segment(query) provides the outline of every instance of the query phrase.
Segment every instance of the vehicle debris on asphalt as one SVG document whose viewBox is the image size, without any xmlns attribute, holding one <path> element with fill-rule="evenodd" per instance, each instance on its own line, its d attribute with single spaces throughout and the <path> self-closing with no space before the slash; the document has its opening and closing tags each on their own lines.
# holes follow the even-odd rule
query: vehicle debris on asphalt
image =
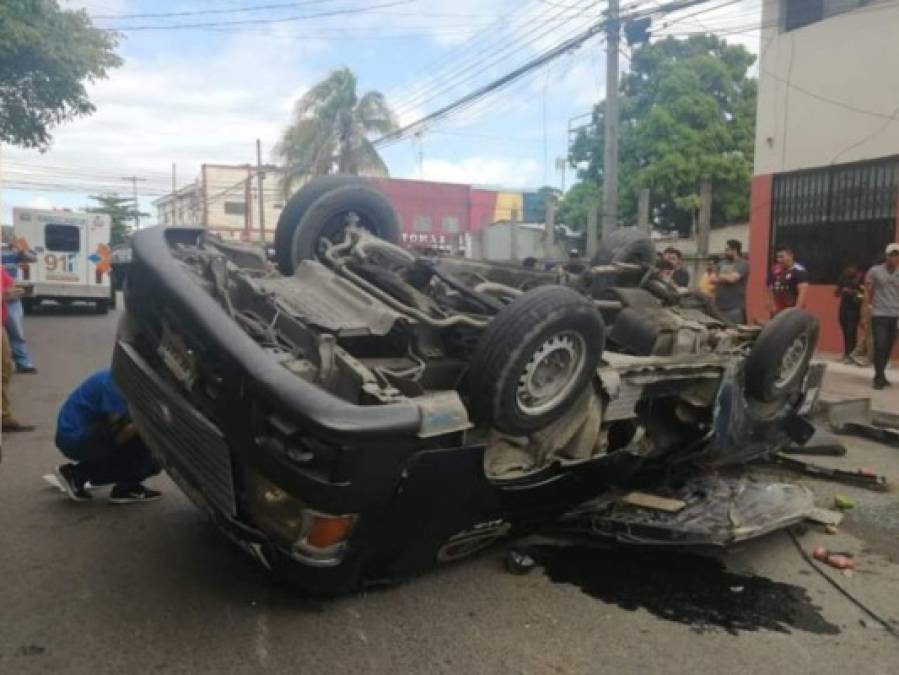
<svg viewBox="0 0 899 675">
<path fill-rule="evenodd" d="M 870 397 L 832 402 L 827 403 L 827 415 L 830 426 L 834 433 L 855 435 L 867 438 L 888 445 L 899 447 L 899 419 L 894 412 L 890 413 L 881 412 L 872 410 Z"/>
<path fill-rule="evenodd" d="M 852 471 L 837 469 L 809 462 L 805 462 L 779 453 L 775 453 L 765 460 L 768 463 L 795 471 L 810 476 L 863 487 L 877 491 L 887 491 L 889 487 L 889 482 L 886 476 L 876 474 L 870 470 L 862 468 Z"/>
</svg>

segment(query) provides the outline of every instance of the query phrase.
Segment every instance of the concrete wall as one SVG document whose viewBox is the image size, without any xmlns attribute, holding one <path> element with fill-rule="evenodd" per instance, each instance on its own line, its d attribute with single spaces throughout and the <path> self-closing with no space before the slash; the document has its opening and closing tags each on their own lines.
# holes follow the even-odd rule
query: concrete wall
<svg viewBox="0 0 899 675">
<path fill-rule="evenodd" d="M 791 31 L 782 32 L 781 0 L 764 0 L 761 43 L 754 174 L 760 175 L 899 154 L 899 18 L 899 5 L 890 0 L 876 0 L 858 8 Z"/>
</svg>

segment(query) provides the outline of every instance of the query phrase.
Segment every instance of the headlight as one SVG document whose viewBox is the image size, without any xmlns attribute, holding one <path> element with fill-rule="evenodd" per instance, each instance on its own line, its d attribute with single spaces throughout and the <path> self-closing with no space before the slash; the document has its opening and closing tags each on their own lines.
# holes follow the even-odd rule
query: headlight
<svg viewBox="0 0 899 675">
<path fill-rule="evenodd" d="M 356 514 L 333 515 L 312 509 L 300 499 L 290 494 L 265 477 L 248 468 L 244 472 L 246 479 L 248 509 L 256 525 L 297 557 L 311 564 L 326 566 L 339 564 L 345 554 L 347 543 L 358 518 Z"/>
</svg>

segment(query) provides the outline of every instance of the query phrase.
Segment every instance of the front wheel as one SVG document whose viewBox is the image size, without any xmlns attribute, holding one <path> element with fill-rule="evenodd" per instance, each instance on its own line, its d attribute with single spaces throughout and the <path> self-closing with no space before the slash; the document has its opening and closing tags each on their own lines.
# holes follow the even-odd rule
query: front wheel
<svg viewBox="0 0 899 675">
<path fill-rule="evenodd" d="M 488 421 L 497 430 L 512 435 L 526 435 L 545 427 L 561 417 L 580 396 L 593 377 L 604 347 L 605 331 L 602 319 L 589 301 L 572 289 L 560 286 L 542 286 L 519 296 L 500 311 L 484 332 L 470 362 L 469 397 L 472 415 Z"/>
<path fill-rule="evenodd" d="M 800 309 L 788 309 L 778 314 L 767 323 L 753 345 L 746 362 L 745 374 L 747 394 L 753 399 L 765 403 L 782 400 L 800 388 L 817 344 L 819 325 L 814 316 Z"/>
</svg>

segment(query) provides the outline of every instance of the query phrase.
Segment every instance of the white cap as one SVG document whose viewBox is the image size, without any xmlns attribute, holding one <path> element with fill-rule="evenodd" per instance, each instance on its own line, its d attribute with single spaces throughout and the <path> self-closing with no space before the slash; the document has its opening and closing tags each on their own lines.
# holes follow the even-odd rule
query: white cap
<svg viewBox="0 0 899 675">
<path fill-rule="evenodd" d="M 899 243 L 891 243 L 886 246 L 886 254 L 889 255 L 893 253 L 899 253 Z"/>
</svg>

